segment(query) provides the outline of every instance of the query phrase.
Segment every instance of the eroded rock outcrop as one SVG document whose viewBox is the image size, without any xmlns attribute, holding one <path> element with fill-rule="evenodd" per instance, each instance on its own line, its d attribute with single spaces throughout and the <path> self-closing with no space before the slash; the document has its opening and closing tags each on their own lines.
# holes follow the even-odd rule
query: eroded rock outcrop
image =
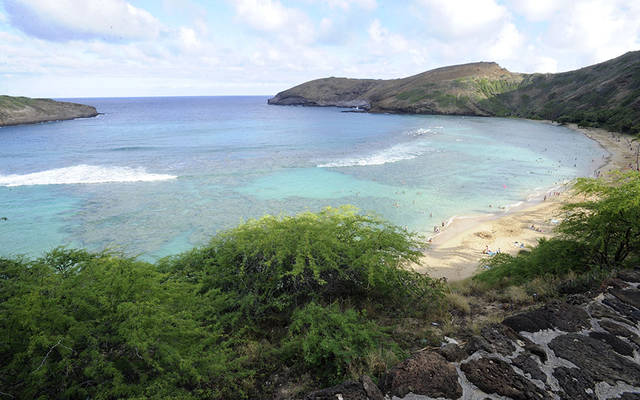
<svg viewBox="0 0 640 400">
<path fill-rule="evenodd" d="M 544 399 L 551 399 L 551 395 L 534 384 L 524 376 L 519 374 L 511 367 L 509 363 L 496 358 L 481 358 L 476 360 L 472 360 L 461 365 L 461 369 L 465 374 L 468 380 L 484 392 L 490 394 L 497 394 L 503 396 L 509 397 L 515 400 Z"/>
<path fill-rule="evenodd" d="M 455 366 L 438 353 L 425 351 L 416 354 L 390 370 L 384 382 L 384 390 L 394 396 L 403 397 L 410 393 L 437 398 L 459 398 L 462 394 L 462 388 L 458 381 L 458 375 Z"/>
<path fill-rule="evenodd" d="M 640 271 L 626 271 L 606 290 L 593 298 L 583 295 L 569 297 L 566 302 L 555 301 L 539 308 L 508 317 L 502 323 L 485 326 L 478 335 L 470 337 L 464 346 L 446 342 L 437 350 L 419 352 L 390 370 L 379 386 L 387 399 L 465 399 L 474 400 L 497 399 L 538 400 L 552 399 L 571 400 L 640 399 L 640 324 L 637 319 L 640 312 Z M 374 395 L 368 394 L 374 384 L 369 380 L 369 391 L 365 391 L 364 381 L 327 389 L 334 397 L 308 397 L 308 399 L 335 399 L 339 388 L 342 400 L 357 399 L 380 400 Z"/>
</svg>

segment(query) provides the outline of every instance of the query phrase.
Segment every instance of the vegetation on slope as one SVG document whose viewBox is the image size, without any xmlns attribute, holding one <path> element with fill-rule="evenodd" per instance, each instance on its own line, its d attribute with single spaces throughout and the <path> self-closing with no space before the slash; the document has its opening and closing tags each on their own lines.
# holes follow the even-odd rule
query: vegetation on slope
<svg viewBox="0 0 640 400">
<path fill-rule="evenodd" d="M 522 79 L 522 75 L 509 72 L 495 63 L 480 62 L 436 69 L 403 79 L 383 80 L 332 78 L 320 79 L 308 82 L 277 94 L 274 98 L 269 100 L 270 104 L 297 105 L 335 105 L 342 106 L 359 105 L 376 112 L 427 113 L 487 115 L 484 111 L 477 106 L 478 101 L 517 86 Z"/>
<path fill-rule="evenodd" d="M 269 100 L 269 104 L 334 105 L 343 106 L 362 105 L 374 112 L 384 112 L 518 117 L 553 120 L 565 123 L 569 122 L 587 126 L 600 127 L 624 133 L 640 133 L 640 51 L 634 51 L 605 62 L 573 71 L 555 74 L 520 74 L 510 72 L 494 63 L 481 62 L 440 68 L 402 79 L 386 80 L 367 80 L 336 78 L 327 78 L 308 82 L 277 94 L 274 98 Z"/>
<path fill-rule="evenodd" d="M 480 105 L 493 115 L 502 116 L 513 116 L 538 119 L 547 119 L 565 123 L 569 122 L 589 127 L 600 127 L 619 132 L 636 134 L 640 132 L 640 51 L 628 53 L 615 59 L 574 71 L 556 74 L 536 74 L 528 76 L 516 90 L 505 92 L 486 99 Z"/>
<path fill-rule="evenodd" d="M 61 120 L 88 117 L 99 115 L 94 107 L 75 103 L 55 101 L 50 99 L 35 99 L 24 97 L 15 97 L 0 95 L 0 126 L 23 124 Z"/>
<path fill-rule="evenodd" d="M 586 178 L 580 178 L 575 186 L 577 193 L 587 196 L 587 200 L 566 205 L 564 218 L 558 228 L 560 235 L 555 238 L 540 241 L 539 246 L 515 256 L 500 254 L 492 258 L 489 264 L 492 268 L 475 276 L 474 279 L 491 287 L 515 285 L 520 285 L 539 278 L 555 278 L 575 274 L 587 280 L 614 269 L 638 265 L 640 261 L 640 173 L 634 171 L 625 173 L 616 173 L 609 180 Z"/>
<path fill-rule="evenodd" d="M 208 245 L 151 264 L 109 253 L 89 253 L 81 250 L 55 249 L 39 259 L 0 258 L 0 337 L 0 387 L 3 396 L 19 398 L 182 398 L 215 399 L 298 397 L 300 393 L 366 373 L 378 379 L 390 367 L 413 351 L 440 340 L 438 335 L 480 330 L 480 320 L 465 320 L 470 313 L 480 313 L 485 324 L 501 317 L 506 312 L 559 294 L 590 289 L 614 270 L 640 263 L 640 173 L 617 173 L 609 180 L 581 179 L 575 187 L 585 200 L 567 206 L 559 237 L 541 241 L 537 247 L 513 257 L 502 254 L 491 259 L 491 268 L 465 284 L 449 286 L 404 268 L 405 264 L 418 258 L 421 241 L 405 230 L 347 207 L 283 218 L 267 217 L 249 222 L 215 236 Z M 429 322 L 440 321 L 435 328 Z"/>
<path fill-rule="evenodd" d="M 402 268 L 405 263 L 418 257 L 416 237 L 375 217 L 357 214 L 352 208 L 342 208 L 284 218 L 264 217 L 215 236 L 208 245 L 161 261 L 155 265 L 107 253 L 93 254 L 76 250 L 56 249 L 36 261 L 22 258 L 0 259 L 0 335 L 6 339 L 0 342 L 0 385 L 2 393 L 17 398 L 209 398 L 213 399 L 264 398 L 276 391 L 279 383 L 302 380 L 302 385 L 320 386 L 364 373 L 378 375 L 421 341 L 418 332 L 405 341 L 389 334 L 407 318 L 432 315 L 442 311 L 443 283 Z"/>
</svg>

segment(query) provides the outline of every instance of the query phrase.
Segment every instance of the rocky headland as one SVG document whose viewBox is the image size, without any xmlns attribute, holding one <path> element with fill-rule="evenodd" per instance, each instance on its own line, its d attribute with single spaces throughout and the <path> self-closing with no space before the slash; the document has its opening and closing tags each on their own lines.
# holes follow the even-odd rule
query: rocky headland
<svg viewBox="0 0 640 400">
<path fill-rule="evenodd" d="M 485 325 L 478 333 L 459 338 L 449 338 L 438 348 L 426 348 L 389 370 L 378 386 L 365 376 L 357 382 L 349 382 L 308 394 L 306 400 L 459 399 L 471 400 L 492 399 L 540 400 L 550 399 L 575 400 L 640 399 L 640 270 L 621 272 L 599 290 L 591 293 L 570 295 L 563 301 L 557 300 L 540 307 L 509 316 L 501 322 Z"/>
<path fill-rule="evenodd" d="M 640 51 L 634 51 L 605 62 L 568 72 L 553 74 L 531 74 L 513 73 L 492 62 L 482 62 L 444 67 L 401 79 L 382 80 L 370 79 L 326 78 L 310 81 L 281 92 L 267 101 L 271 105 L 288 105 L 354 107 L 376 112 L 517 117 L 576 123 L 586 126 L 600 127 L 619 132 L 640 133 Z"/>
<path fill-rule="evenodd" d="M 22 97 L 0 96 L 0 126 L 4 126 L 35 123 L 82 118 L 94 117 L 98 115 L 96 108 L 91 106 L 76 103 L 56 101 L 49 99 L 37 99 Z"/>
</svg>

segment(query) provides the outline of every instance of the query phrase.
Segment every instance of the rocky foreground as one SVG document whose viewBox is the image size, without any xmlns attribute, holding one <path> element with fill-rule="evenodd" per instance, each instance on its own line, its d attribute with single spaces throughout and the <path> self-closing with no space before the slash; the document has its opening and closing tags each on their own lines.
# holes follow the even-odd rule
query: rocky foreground
<svg viewBox="0 0 640 400">
<path fill-rule="evenodd" d="M 62 102 L 49 99 L 35 99 L 23 97 L 0 96 L 0 126 L 4 126 L 35 123 L 82 118 L 93 117 L 98 115 L 97 111 L 94 107 L 86 105 L 68 102 Z"/>
<path fill-rule="evenodd" d="M 629 400 L 640 399 L 640 271 L 622 273 L 596 296 L 572 295 L 566 301 L 547 304 L 541 308 L 510 316 L 501 323 L 486 326 L 464 343 L 453 338 L 438 349 L 421 351 L 390 370 L 378 387 L 366 375 L 357 382 L 346 382 L 340 385 L 308 394 L 306 400 L 457 399 L 496 399 L 535 400 L 558 399 L 595 400 L 614 399 Z"/>
</svg>

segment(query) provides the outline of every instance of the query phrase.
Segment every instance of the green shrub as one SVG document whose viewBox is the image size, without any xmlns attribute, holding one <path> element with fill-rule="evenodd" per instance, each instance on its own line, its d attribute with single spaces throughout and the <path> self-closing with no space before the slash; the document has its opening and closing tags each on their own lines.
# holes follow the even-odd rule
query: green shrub
<svg viewBox="0 0 640 400">
<path fill-rule="evenodd" d="M 261 325 L 286 324 L 295 308 L 314 300 L 327 304 L 337 300 L 349 300 L 355 307 L 373 303 L 379 310 L 392 313 L 399 309 L 425 310 L 437 306 L 442 293 L 442 283 L 404 268 L 405 264 L 418 259 L 420 244 L 415 236 L 374 216 L 358 214 L 354 208 L 344 207 L 339 209 L 328 208 L 317 214 L 305 213 L 292 217 L 277 218 L 269 216 L 250 221 L 215 237 L 208 246 L 160 262 L 161 269 L 186 278 L 201 281 L 201 292 L 216 291 L 228 295 L 235 311 Z"/>
<path fill-rule="evenodd" d="M 570 291 L 572 286 L 586 288 L 614 269 L 628 266 L 640 259 L 640 172 L 617 173 L 606 179 L 580 178 L 574 186 L 577 193 L 585 196 L 587 200 L 569 204 L 564 207 L 566 214 L 558 229 L 561 234 L 558 238 L 540 240 L 539 244 L 531 252 L 514 256 L 503 254 L 496 255 L 486 263 L 491 268 L 477 275 L 474 279 L 491 287 L 515 285 L 521 285 L 537 278 L 552 277 L 563 277 L 572 272 L 579 274 L 580 279 L 571 279 L 572 283 L 568 283 L 566 291 Z"/>
<path fill-rule="evenodd" d="M 565 207 L 567 213 L 566 217 L 560 225 L 559 230 L 567 237 L 571 238 L 587 248 L 590 264 L 607 270 L 624 265 L 628 257 L 637 257 L 640 252 L 640 173 L 632 171 L 625 173 L 616 172 L 607 179 L 580 178 L 575 186 L 578 193 L 586 195 L 589 200 L 570 204 Z"/>
<path fill-rule="evenodd" d="M 339 306 L 335 303 L 324 307 L 312 301 L 304 307 L 299 309 L 293 314 L 288 336 L 284 345 L 289 358 L 301 362 L 305 367 L 314 371 L 329 383 L 337 383 L 352 371 L 360 371 L 366 362 L 366 356 L 379 348 L 386 337 L 375 323 L 368 321 L 365 316 L 351 309 L 341 311 Z"/>
<path fill-rule="evenodd" d="M 273 377 L 285 372 L 289 363 L 297 365 L 296 374 L 314 373 L 315 382 L 324 385 L 358 373 L 369 373 L 402 354 L 393 340 L 381 332 L 401 318 L 442 311 L 443 283 L 406 269 L 407 263 L 417 260 L 421 244 L 415 236 L 376 217 L 358 214 L 354 208 L 346 207 L 290 217 L 256 219 L 215 236 L 208 245 L 152 264 L 108 253 L 90 253 L 81 250 L 55 249 L 39 259 L 0 259 L 0 371 L 1 391 L 16 398 L 193 398 L 234 399 L 271 397 Z"/>
<path fill-rule="evenodd" d="M 233 377 L 234 359 L 229 357 L 229 351 L 215 325 L 203 326 L 194 317 L 191 287 L 183 283 L 169 282 L 151 264 L 103 253 L 95 254 L 74 250 L 56 249 L 40 259 L 33 261 L 0 259 L 0 337 L 0 381 L 3 391 L 19 398 L 110 398 L 169 396 L 190 397 L 197 394 L 220 393 L 213 383 L 225 380 L 224 387 L 233 387 L 240 374 Z"/>
<path fill-rule="evenodd" d="M 489 265 L 489 269 L 476 275 L 473 279 L 492 287 L 505 287 L 511 285 L 520 285 L 539 277 L 550 276 L 560 276 L 565 275 L 571 271 L 584 271 L 588 269 L 588 260 L 586 256 L 585 246 L 572 240 L 554 239 L 543 239 L 529 252 L 525 252 L 514 256 L 504 253 L 498 254 L 482 264 Z"/>
</svg>

